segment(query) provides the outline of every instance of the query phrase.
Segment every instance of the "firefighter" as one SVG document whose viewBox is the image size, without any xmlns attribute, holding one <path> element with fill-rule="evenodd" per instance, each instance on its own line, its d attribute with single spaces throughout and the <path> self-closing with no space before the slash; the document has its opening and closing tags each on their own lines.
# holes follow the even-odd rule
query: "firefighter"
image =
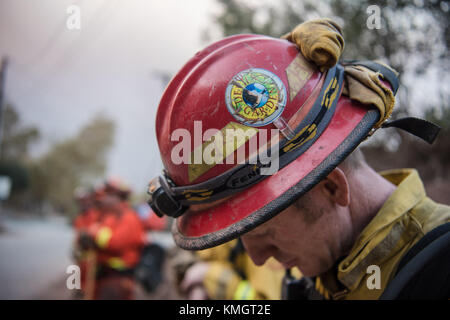
<svg viewBox="0 0 450 320">
<path fill-rule="evenodd" d="M 90 225 L 87 231 L 82 234 L 79 241 L 82 247 L 88 250 L 93 250 L 96 254 L 96 262 L 97 266 L 95 276 L 94 299 L 132 299 L 134 296 L 134 269 L 139 262 L 141 251 L 147 242 L 142 225 L 137 215 L 126 202 L 127 198 L 130 194 L 130 190 L 122 185 L 114 184 L 107 180 L 102 191 L 97 192 L 97 198 L 100 214 L 96 222 Z"/>
<path fill-rule="evenodd" d="M 72 223 L 75 230 L 75 239 L 73 249 L 73 257 L 80 270 L 80 274 L 81 290 L 75 292 L 74 298 L 79 299 L 83 298 L 88 299 L 92 299 L 95 279 L 94 278 L 96 271 L 96 264 L 94 252 L 84 245 L 83 241 L 87 237 L 89 228 L 97 222 L 100 216 L 100 212 L 98 208 L 98 202 L 103 193 L 102 187 L 97 187 L 90 190 L 80 187 L 75 190 L 74 195 L 75 200 L 78 206 L 79 212 Z"/>
<path fill-rule="evenodd" d="M 76 231 L 80 231 L 87 228 L 91 223 L 95 222 L 98 216 L 98 211 L 95 205 L 95 191 L 93 190 L 90 191 L 83 188 L 77 188 L 74 193 L 74 197 L 78 207 L 79 211 L 73 222 L 73 225 Z"/>
<path fill-rule="evenodd" d="M 136 210 L 137 213 L 143 225 L 143 228 L 147 231 L 160 231 L 165 229 L 167 225 L 167 217 L 164 217 L 160 218 L 157 216 L 146 202 L 144 202 L 137 205 Z"/>
<path fill-rule="evenodd" d="M 256 266 L 245 251 L 241 239 L 236 239 L 216 247 L 195 252 L 197 257 L 198 261 L 188 268 L 180 285 L 182 292 L 186 293 L 189 299 L 198 300 L 208 299 L 221 300 L 260 300 L 264 299 L 277 300 L 281 298 L 282 281 L 284 274 L 284 270 L 281 264 L 274 259 L 270 259 L 261 266 Z M 295 276 L 298 280 L 301 276 L 299 271 L 295 269 Z"/>
<path fill-rule="evenodd" d="M 304 22 L 281 39 L 255 35 L 235 35 L 217 42 L 196 54 L 174 77 L 163 94 L 156 117 L 156 133 L 164 169 L 163 175 L 152 180 L 149 185 L 150 203 L 156 214 L 176 217 L 172 232 L 177 245 L 185 249 L 196 250 L 214 247 L 240 236 L 247 252 L 257 266 L 273 256 L 287 269 L 297 266 L 305 277 L 309 277 L 333 299 L 449 298 L 450 279 L 449 234 L 450 208 L 432 201 L 426 194 L 417 171 L 410 169 L 393 170 L 379 174 L 367 165 L 357 147 L 380 128 L 395 127 L 405 130 L 430 143 L 436 138 L 439 128 L 433 124 L 417 118 L 390 120 L 399 84 L 396 71 L 381 62 L 365 61 L 338 61 L 345 45 L 340 27 L 328 18 Z"/>
<path fill-rule="evenodd" d="M 168 219 L 164 217 L 161 219 L 155 214 L 147 203 L 143 202 L 136 206 L 136 211 L 138 216 L 147 235 L 147 245 L 142 249 L 141 258 L 139 264 L 135 271 L 136 280 L 140 283 L 143 289 L 148 293 L 153 293 L 163 281 L 164 277 L 164 267 L 166 256 L 166 249 L 161 244 L 154 240 L 151 232 L 156 231 L 161 231 L 166 228 Z"/>
</svg>

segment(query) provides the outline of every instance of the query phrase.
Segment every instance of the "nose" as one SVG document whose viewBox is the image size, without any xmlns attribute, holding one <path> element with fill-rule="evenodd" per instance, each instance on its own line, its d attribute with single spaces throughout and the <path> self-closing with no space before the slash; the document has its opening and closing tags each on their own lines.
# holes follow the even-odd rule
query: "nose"
<svg viewBox="0 0 450 320">
<path fill-rule="evenodd" d="M 260 266 L 264 264 L 266 260 L 272 256 L 275 250 L 273 246 L 260 239 L 256 239 L 249 236 L 245 235 L 241 237 L 245 249 L 248 254 L 252 260 L 256 264 L 254 265 Z"/>
</svg>

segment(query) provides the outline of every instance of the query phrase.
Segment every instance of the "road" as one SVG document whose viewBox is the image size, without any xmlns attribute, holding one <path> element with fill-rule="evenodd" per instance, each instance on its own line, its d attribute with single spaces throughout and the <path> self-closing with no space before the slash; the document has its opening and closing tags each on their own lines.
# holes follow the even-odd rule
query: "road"
<svg viewBox="0 0 450 320">
<path fill-rule="evenodd" d="M 70 297 L 70 292 L 64 288 L 65 281 L 61 281 L 67 277 L 66 270 L 72 262 L 70 258 L 70 250 L 74 234 L 64 217 L 53 217 L 42 220 L 18 219 L 3 219 L 2 223 L 4 230 L 0 235 L 0 299 L 32 299 L 37 297 L 45 291 L 59 283 L 58 294 L 53 298 L 66 299 Z"/>
<path fill-rule="evenodd" d="M 72 264 L 71 257 L 71 250 L 74 234 L 66 219 L 62 217 L 53 217 L 42 219 L 22 219 L 2 218 L 1 223 L 3 231 L 0 231 L 0 299 L 71 299 L 72 291 L 66 288 L 66 280 L 69 275 L 66 271 L 68 266 Z M 137 298 L 142 299 L 172 299 L 177 297 L 170 282 L 170 274 L 166 272 L 169 276 L 155 293 L 149 296 L 144 293 L 138 287 Z M 174 246 L 172 238 L 168 232 L 160 232 L 151 234 L 151 239 L 168 249 Z"/>
</svg>

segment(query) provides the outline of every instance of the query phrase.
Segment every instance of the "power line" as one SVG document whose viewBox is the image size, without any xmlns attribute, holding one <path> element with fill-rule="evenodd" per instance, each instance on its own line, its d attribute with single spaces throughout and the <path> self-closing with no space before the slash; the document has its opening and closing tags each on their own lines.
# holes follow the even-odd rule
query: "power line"
<svg viewBox="0 0 450 320">
<path fill-rule="evenodd" d="M 45 56 L 49 54 L 56 44 L 58 43 L 61 36 L 65 30 L 67 18 L 65 14 L 63 18 L 57 25 L 55 29 L 51 35 L 42 47 L 27 61 L 23 65 L 27 66 L 32 69 L 36 68 L 39 61 L 42 61 Z M 81 6 L 84 0 L 78 0 L 79 2 L 77 5 Z"/>
<path fill-rule="evenodd" d="M 104 0 L 103 2 L 95 11 L 89 18 L 88 22 L 82 24 L 90 26 L 93 21 L 99 21 L 101 22 L 107 20 L 116 7 L 120 0 Z M 52 61 L 54 61 L 47 71 L 46 74 L 52 73 L 59 69 L 63 64 L 67 64 L 67 60 L 68 61 L 73 58 L 74 53 L 77 53 L 72 49 L 76 46 L 76 42 L 71 42 L 73 43 L 68 44 L 62 54 L 57 58 Z M 58 34 L 58 36 L 54 36 L 50 38 L 47 45 L 42 48 L 53 46 L 58 41 L 54 39 L 59 38 L 63 31 L 67 30 L 65 25 L 67 17 L 65 17 L 64 21 L 64 25 L 59 28 L 54 34 Z M 32 84 L 23 91 L 27 92 L 32 91 L 36 86 Z M 25 65 L 17 64 L 18 67 L 22 67 Z M 100 13 L 104 14 L 99 17 Z M 106 25 L 102 22 L 102 26 Z M 27 67 L 26 70 L 30 71 Z M 50 52 L 46 52 L 47 55 Z"/>
<path fill-rule="evenodd" d="M 121 0 L 105 0 L 103 3 L 95 12 L 90 18 L 87 23 L 82 23 L 89 28 L 97 32 L 89 32 L 89 38 L 84 38 L 85 43 L 83 47 L 85 50 L 88 46 L 88 44 L 92 44 L 95 36 L 98 36 L 106 25 L 106 21 L 110 18 L 111 14 L 116 11 L 115 10 L 120 1 Z M 72 49 L 77 45 L 76 42 L 72 42 L 72 44 L 68 46 L 56 61 L 53 65 L 53 67 L 48 71 L 53 72 L 59 69 L 62 65 L 66 64 L 71 60 L 72 65 L 74 56 L 78 57 L 81 55 L 75 55 L 76 51 Z M 97 27 L 93 28 L 93 22 L 97 22 Z M 81 47 L 79 43 L 77 44 Z"/>
</svg>

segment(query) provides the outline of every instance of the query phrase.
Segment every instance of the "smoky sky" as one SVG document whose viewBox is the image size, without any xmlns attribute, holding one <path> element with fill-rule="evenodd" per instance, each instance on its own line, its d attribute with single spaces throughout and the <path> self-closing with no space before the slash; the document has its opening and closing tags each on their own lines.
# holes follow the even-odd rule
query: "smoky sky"
<svg viewBox="0 0 450 320">
<path fill-rule="evenodd" d="M 160 172 L 162 168 L 155 136 L 155 116 L 158 103 L 164 88 L 164 84 L 159 74 L 165 73 L 174 74 L 192 56 L 205 45 L 201 40 L 201 33 L 208 27 L 214 2 L 206 0 L 185 1 L 167 0 L 162 1 L 134 0 L 81 0 L 77 1 L 57 0 L 0 0 L 0 54 L 8 56 L 10 61 L 7 76 L 5 100 L 17 108 L 24 123 L 38 126 L 42 134 L 42 141 L 32 149 L 35 155 L 42 154 L 53 143 L 71 136 L 98 113 L 102 113 L 113 119 L 117 125 L 115 143 L 108 157 L 108 174 L 119 176 L 130 183 L 138 191 L 143 191 L 148 180 Z M 73 4 L 80 7 L 81 30 L 70 30 L 65 26 L 70 14 L 66 9 Z"/>
</svg>

